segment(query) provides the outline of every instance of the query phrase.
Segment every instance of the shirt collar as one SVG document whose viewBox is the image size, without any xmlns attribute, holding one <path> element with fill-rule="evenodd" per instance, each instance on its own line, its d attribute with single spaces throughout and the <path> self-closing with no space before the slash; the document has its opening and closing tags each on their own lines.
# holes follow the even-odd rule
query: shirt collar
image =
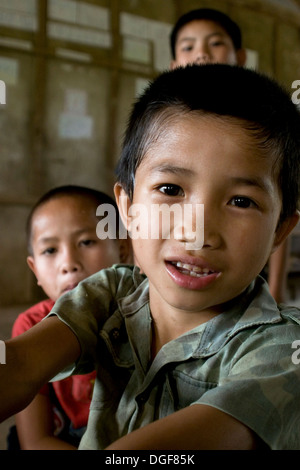
<svg viewBox="0 0 300 470">
<path fill-rule="evenodd" d="M 184 335 L 190 344 L 193 342 L 194 346 L 193 357 L 206 357 L 214 354 L 218 351 L 233 337 L 239 332 L 248 328 L 261 325 L 279 323 L 282 319 L 277 304 L 269 292 L 267 282 L 259 275 L 241 295 L 226 305 L 227 309 L 209 321 L 204 325 L 200 325 Z M 119 307 L 123 316 L 128 317 L 136 313 L 149 303 L 149 290 L 147 278 L 142 280 L 138 270 L 133 273 L 135 282 L 140 283 L 132 294 L 123 298 L 119 302 Z"/>
<path fill-rule="evenodd" d="M 216 316 L 207 323 L 199 345 L 194 352 L 193 357 L 206 357 L 214 354 L 218 351 L 232 338 L 241 331 L 253 327 L 262 325 L 280 323 L 282 319 L 276 302 L 270 293 L 266 281 L 259 276 L 251 284 L 246 291 L 229 304 L 227 311 Z"/>
</svg>

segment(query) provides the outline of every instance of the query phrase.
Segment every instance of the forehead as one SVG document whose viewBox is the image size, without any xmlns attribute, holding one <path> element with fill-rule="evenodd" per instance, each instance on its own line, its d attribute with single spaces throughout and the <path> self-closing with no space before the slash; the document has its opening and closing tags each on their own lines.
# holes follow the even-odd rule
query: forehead
<svg viewBox="0 0 300 470">
<path fill-rule="evenodd" d="M 39 206 L 34 213 L 32 219 L 32 228 L 37 229 L 55 223 L 65 222 L 64 226 L 72 220 L 77 221 L 79 224 L 87 220 L 96 221 L 96 209 L 98 205 L 93 199 L 79 195 L 77 196 L 65 195 L 50 199 Z"/>
<path fill-rule="evenodd" d="M 194 36 L 202 35 L 217 34 L 224 36 L 226 36 L 231 39 L 230 35 L 227 32 L 220 24 L 214 21 L 205 19 L 197 19 L 187 23 L 180 28 L 177 34 L 176 43 L 177 43 L 186 39 L 191 38 Z"/>
<path fill-rule="evenodd" d="M 149 141 L 140 166 L 144 166 L 146 171 L 153 169 L 163 161 L 184 161 L 187 168 L 195 169 L 197 162 L 201 158 L 201 166 L 206 161 L 218 158 L 237 168 L 247 160 L 250 167 L 260 166 L 260 171 L 273 172 L 275 157 L 271 151 L 263 150 L 260 146 L 258 140 L 246 130 L 244 122 L 236 118 L 216 116 L 194 111 L 189 113 L 171 114 L 168 118 L 156 123 L 156 132 L 152 129 L 148 137 Z"/>
<path fill-rule="evenodd" d="M 36 213 L 38 215 L 42 214 L 46 214 L 55 211 L 61 211 L 67 209 L 70 211 L 84 210 L 88 211 L 92 208 L 96 208 L 99 204 L 94 200 L 84 195 L 65 195 L 57 196 L 41 204 L 41 206 L 37 208 Z"/>
</svg>

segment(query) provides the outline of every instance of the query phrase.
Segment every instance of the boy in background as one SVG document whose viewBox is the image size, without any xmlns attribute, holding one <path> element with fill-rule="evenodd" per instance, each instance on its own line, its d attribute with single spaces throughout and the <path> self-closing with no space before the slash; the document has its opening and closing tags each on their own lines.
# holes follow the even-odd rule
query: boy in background
<svg viewBox="0 0 300 470">
<path fill-rule="evenodd" d="M 246 51 L 243 47 L 242 42 L 242 35 L 239 26 L 226 14 L 217 10 L 205 8 L 201 8 L 187 12 L 178 19 L 172 30 L 170 37 L 170 46 L 173 60 L 170 65 L 171 69 L 193 63 L 197 64 L 210 63 L 223 63 L 223 64 L 244 66 L 246 62 Z M 264 269 L 263 274 L 268 280 L 270 290 L 276 301 L 279 303 L 284 301 L 286 296 L 286 285 L 288 264 L 289 242 L 287 238 L 271 256 L 268 262 L 268 272 Z"/>
<path fill-rule="evenodd" d="M 100 240 L 96 234 L 96 226 L 100 219 L 96 215 L 97 207 L 102 204 L 109 204 L 117 210 L 116 201 L 100 191 L 80 186 L 69 185 L 55 188 L 44 194 L 31 210 L 27 223 L 28 265 L 35 275 L 38 283 L 49 298 L 38 303 L 19 315 L 13 326 L 12 334 L 14 338 L 41 321 L 51 310 L 56 300 L 64 294 L 77 286 L 80 281 L 102 269 L 126 260 L 129 246 L 127 240 L 111 239 Z M 93 370 L 90 374 L 72 376 L 61 381 L 45 385 L 26 409 L 16 415 L 17 432 L 21 448 L 29 450 L 48 449 L 73 449 L 77 447 L 86 426 L 96 373 Z M 11 433 L 10 442 L 10 450 L 13 446 Z"/>
<path fill-rule="evenodd" d="M 116 198 L 124 226 L 132 235 L 133 252 L 140 268 L 117 265 L 95 274 L 58 299 L 48 318 L 17 338 L 6 342 L 6 364 L 0 367 L 0 420 L 27 405 L 41 385 L 61 371 L 60 377 L 97 370 L 87 429 L 80 443 L 79 449 L 158 449 L 298 449 L 300 438 L 300 367 L 292 358 L 294 343 L 300 339 L 300 311 L 294 307 L 278 306 L 269 292 L 267 284 L 259 275 L 270 255 L 288 235 L 298 221 L 300 142 L 300 115 L 288 94 L 268 78 L 248 69 L 220 64 L 182 67 L 165 73 L 151 84 L 135 105 L 129 122 L 117 171 Z M 196 208 L 204 204 L 204 242 L 195 246 L 193 234 L 201 230 L 192 218 L 170 217 L 168 233 L 154 208 Z M 157 237 L 137 237 L 146 227 L 160 229 Z"/>
<path fill-rule="evenodd" d="M 204 8 L 190 11 L 179 18 L 173 28 L 170 37 L 170 47 L 173 60 L 170 65 L 172 69 L 179 66 L 184 66 L 189 64 L 218 63 L 243 66 L 246 61 L 246 52 L 242 45 L 242 36 L 239 26 L 225 14 L 216 10 Z"/>
</svg>

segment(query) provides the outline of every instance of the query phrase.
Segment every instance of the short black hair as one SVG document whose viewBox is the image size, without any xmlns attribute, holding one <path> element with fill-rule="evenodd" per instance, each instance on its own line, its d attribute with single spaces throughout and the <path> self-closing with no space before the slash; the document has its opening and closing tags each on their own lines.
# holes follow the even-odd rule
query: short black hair
<svg viewBox="0 0 300 470">
<path fill-rule="evenodd" d="M 32 222 L 35 214 L 38 209 L 43 205 L 51 200 L 56 199 L 67 196 L 82 198 L 84 198 L 94 202 L 97 208 L 100 204 L 110 204 L 115 208 L 116 212 L 116 220 L 118 225 L 118 208 L 115 200 L 105 193 L 101 191 L 91 188 L 82 186 L 74 185 L 65 185 L 53 188 L 40 197 L 31 209 L 31 210 L 27 219 L 26 226 L 27 248 L 29 253 L 32 255 L 32 246 L 31 242 L 32 234 Z"/>
<path fill-rule="evenodd" d="M 267 156 L 274 156 L 274 169 L 282 195 L 282 206 L 281 221 L 295 212 L 299 198 L 300 131 L 300 114 L 287 91 L 274 80 L 253 70 L 237 66 L 221 64 L 207 64 L 203 65 L 190 65 L 165 72 L 153 81 L 134 105 L 129 121 L 123 144 L 123 148 L 116 171 L 118 181 L 132 200 L 134 189 L 134 180 L 136 171 L 147 151 L 163 132 L 166 132 L 168 124 L 167 117 L 185 115 L 190 112 L 217 116 L 225 120 L 232 118 L 253 137 L 253 143 L 266 152 Z"/>
<path fill-rule="evenodd" d="M 178 19 L 171 32 L 170 39 L 170 43 L 171 51 L 173 59 L 177 58 L 176 57 L 175 49 L 178 34 L 180 29 L 187 24 L 195 20 L 209 20 L 219 24 L 225 30 L 232 40 L 235 49 L 237 50 L 242 47 L 242 38 L 241 31 L 239 27 L 229 16 L 224 13 L 217 10 L 206 8 L 202 8 L 200 9 L 196 9 L 188 12 L 183 15 Z"/>
</svg>

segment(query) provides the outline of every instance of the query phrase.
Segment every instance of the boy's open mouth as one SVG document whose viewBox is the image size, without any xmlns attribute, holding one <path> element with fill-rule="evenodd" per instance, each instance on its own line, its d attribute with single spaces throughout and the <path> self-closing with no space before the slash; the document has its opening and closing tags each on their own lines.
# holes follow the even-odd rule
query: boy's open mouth
<svg viewBox="0 0 300 470">
<path fill-rule="evenodd" d="M 216 272 L 208 268 L 202 268 L 199 266 L 194 265 L 180 262 L 179 261 L 177 262 L 170 262 L 177 270 L 183 274 L 185 274 L 194 277 L 205 277 L 211 274 L 215 273 Z"/>
</svg>

